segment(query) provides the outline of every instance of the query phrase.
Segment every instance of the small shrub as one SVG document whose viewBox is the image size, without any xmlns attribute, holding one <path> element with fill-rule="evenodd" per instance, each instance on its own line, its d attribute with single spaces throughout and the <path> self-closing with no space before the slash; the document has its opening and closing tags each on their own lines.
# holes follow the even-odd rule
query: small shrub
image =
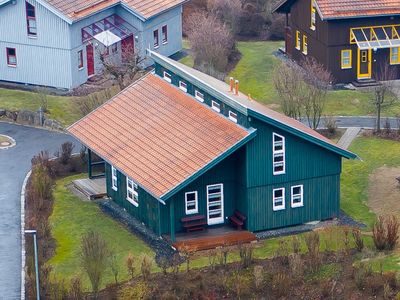
<svg viewBox="0 0 400 300">
<path fill-rule="evenodd" d="M 387 283 L 384 284 L 383 293 L 384 299 L 387 300 L 391 299 L 392 290 L 391 289 L 390 285 Z"/>
<path fill-rule="evenodd" d="M 365 267 L 362 265 L 354 270 L 354 277 L 355 283 L 357 288 L 361 291 L 365 288 L 366 283 L 367 273 Z"/>
<path fill-rule="evenodd" d="M 383 273 L 384 282 L 388 283 L 393 289 L 396 289 L 398 287 L 397 276 L 395 272 L 390 271 L 388 272 Z"/>
<path fill-rule="evenodd" d="M 143 281 L 140 281 L 132 285 L 125 286 L 123 289 L 122 288 L 118 294 L 118 299 L 123 300 L 128 300 L 135 299 L 139 300 L 144 299 L 148 299 L 151 293 L 150 287 L 149 287 L 147 282 Z"/>
<path fill-rule="evenodd" d="M 217 254 L 219 258 L 219 262 L 221 266 L 226 266 L 228 258 L 229 252 L 230 251 L 228 247 L 222 247 L 218 248 L 218 254 Z"/>
<path fill-rule="evenodd" d="M 87 154 L 86 156 L 87 148 L 84 146 L 82 146 L 80 150 L 79 156 L 82 163 L 85 164 L 87 163 Z"/>
<path fill-rule="evenodd" d="M 250 266 L 253 260 L 253 247 L 251 244 L 248 244 L 244 245 L 239 245 L 239 252 L 241 264 L 243 268 L 246 268 Z"/>
<path fill-rule="evenodd" d="M 71 279 L 69 294 L 69 298 L 73 300 L 80 300 L 84 298 L 83 294 L 82 283 L 80 278 L 76 276 Z"/>
<path fill-rule="evenodd" d="M 126 261 L 125 261 L 128 273 L 133 280 L 135 272 L 134 258 L 131 252 L 129 252 L 127 258 L 126 256 Z"/>
<path fill-rule="evenodd" d="M 399 220 L 393 215 L 386 217 L 386 225 L 387 239 L 386 244 L 387 242 L 387 247 L 385 247 L 389 250 L 394 250 L 397 244 L 399 237 L 399 225 L 400 227 Z"/>
<path fill-rule="evenodd" d="M 250 294 L 251 282 L 250 278 L 245 274 L 238 271 L 234 271 L 236 272 L 233 272 L 229 279 L 228 278 L 227 285 L 228 289 L 232 291 L 236 296 L 237 299 L 241 299 L 246 295 L 248 296 Z"/>
<path fill-rule="evenodd" d="M 162 271 L 164 275 L 167 275 L 167 271 L 171 264 L 169 260 L 166 256 L 163 255 L 157 260 L 157 264 Z"/>
<path fill-rule="evenodd" d="M 115 283 L 116 284 L 118 284 L 119 266 L 116 254 L 112 252 L 111 251 L 109 258 L 109 265 L 112 273 L 114 277 Z"/>
<path fill-rule="evenodd" d="M 301 249 L 301 243 L 300 239 L 296 236 L 293 236 L 291 241 L 292 243 L 292 249 L 294 254 L 296 254 L 300 253 Z"/>
<path fill-rule="evenodd" d="M 272 283 L 272 287 L 275 292 L 276 293 L 278 298 L 283 297 L 287 295 L 290 287 L 291 285 L 291 278 L 285 273 L 280 272 L 274 275 L 273 274 Z"/>
<path fill-rule="evenodd" d="M 336 135 L 337 131 L 337 122 L 335 118 L 331 116 L 327 116 L 326 118 L 325 116 L 325 124 L 328 134 L 332 137 Z"/>
<path fill-rule="evenodd" d="M 348 227 L 343 227 L 343 241 L 344 249 L 345 249 L 347 254 L 349 253 L 350 247 L 350 231 Z"/>
<path fill-rule="evenodd" d="M 389 118 L 386 118 L 385 120 L 384 127 L 384 131 L 386 135 L 389 135 L 391 131 L 391 126 Z"/>
<path fill-rule="evenodd" d="M 385 283 L 383 278 L 384 277 L 379 274 L 373 274 L 372 276 L 368 277 L 367 284 L 368 288 L 370 289 L 372 294 L 376 296 L 377 295 L 378 295 L 383 288 Z"/>
<path fill-rule="evenodd" d="M 209 267 L 212 269 L 210 270 L 215 270 L 215 267 L 217 263 L 217 257 L 218 253 L 216 249 L 213 249 L 209 251 L 208 257 Z"/>
<path fill-rule="evenodd" d="M 352 234 L 355 244 L 357 251 L 362 252 L 362 251 L 364 248 L 364 242 L 362 237 L 361 230 L 357 228 L 353 228 L 352 233 Z"/>
<path fill-rule="evenodd" d="M 316 272 L 319 269 L 320 265 L 320 254 L 319 256 L 320 241 L 319 234 L 316 232 L 312 231 L 312 232 L 306 234 L 305 237 L 305 241 L 308 251 L 308 257 L 309 267 L 312 272 Z"/>
<path fill-rule="evenodd" d="M 385 250 L 386 246 L 386 237 L 384 223 L 384 218 L 383 216 L 379 216 L 373 227 L 373 239 L 375 247 L 380 251 Z"/>
<path fill-rule="evenodd" d="M 61 145 L 60 154 L 60 160 L 63 165 L 67 165 L 71 158 L 73 149 L 74 149 L 74 144 L 73 146 L 72 142 L 66 142 Z"/>
<path fill-rule="evenodd" d="M 286 239 L 280 239 L 279 241 L 279 245 L 275 253 L 275 257 L 277 257 L 281 259 L 281 261 L 284 265 L 288 265 L 289 261 L 288 259 L 289 253 L 289 248 L 288 243 Z"/>
<path fill-rule="evenodd" d="M 148 280 L 151 274 L 151 270 L 153 262 L 153 261 L 149 256 L 145 255 L 143 255 L 141 263 L 141 272 L 143 280 L 146 281 Z"/>
<path fill-rule="evenodd" d="M 256 266 L 254 266 L 253 273 L 255 286 L 257 290 L 260 290 L 262 287 L 264 283 L 264 274 L 263 267 L 258 265 Z"/>
<path fill-rule="evenodd" d="M 300 254 L 296 253 L 292 253 L 294 254 L 289 255 L 289 264 L 291 272 L 295 278 L 299 279 L 300 278 L 304 275 L 304 263 L 302 259 Z"/>
</svg>

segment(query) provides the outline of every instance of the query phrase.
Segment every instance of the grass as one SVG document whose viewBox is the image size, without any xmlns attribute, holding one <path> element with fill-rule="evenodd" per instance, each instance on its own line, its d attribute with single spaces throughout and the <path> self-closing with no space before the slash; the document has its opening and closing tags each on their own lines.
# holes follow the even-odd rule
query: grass
<svg viewBox="0 0 400 300">
<path fill-rule="evenodd" d="M 400 166 L 400 143 L 393 141 L 370 137 L 360 137 L 353 141 L 350 150 L 359 155 L 362 160 L 344 161 L 341 185 L 341 207 L 349 215 L 357 220 L 362 222 L 371 228 L 377 216 L 367 207 L 368 195 L 369 175 L 373 173 L 378 168 L 385 165 L 390 167 L 393 166 Z"/>
<path fill-rule="evenodd" d="M 11 110 L 26 110 L 37 111 L 40 106 L 40 102 L 35 92 L 24 91 L 8 89 L 4 89 L 0 88 L 0 108 L 5 108 Z M 47 114 L 48 118 L 55 119 L 59 121 L 64 125 L 68 125 L 74 122 L 79 119 L 79 115 L 75 112 L 74 113 L 72 102 L 75 97 L 55 96 L 48 96 L 48 112 Z"/>
<path fill-rule="evenodd" d="M 88 278 L 81 267 L 80 258 L 80 248 L 81 236 L 89 230 L 95 230 L 99 232 L 106 241 L 109 248 L 113 250 L 120 265 L 120 270 L 119 281 L 128 280 L 128 274 L 125 265 L 125 259 L 130 251 L 135 258 L 136 270 L 140 270 L 140 256 L 144 254 L 154 257 L 154 252 L 141 240 L 131 233 L 119 223 L 105 215 L 95 203 L 83 201 L 71 193 L 65 186 L 75 179 L 82 178 L 82 175 L 70 177 L 57 181 L 54 193 L 55 200 L 53 213 L 50 219 L 53 237 L 56 241 L 56 249 L 55 254 L 48 263 L 53 267 L 53 271 L 56 278 L 61 278 L 68 283 L 71 278 L 75 276 L 80 276 L 86 289 L 90 287 Z M 102 283 L 102 287 L 115 281 L 109 269 L 107 269 Z"/>
<path fill-rule="evenodd" d="M 273 72 L 280 60 L 274 55 L 278 48 L 284 45 L 282 42 L 261 41 L 255 42 L 238 42 L 237 47 L 242 55 L 241 60 L 227 77 L 233 77 L 240 81 L 240 89 L 243 93 L 252 95 L 251 97 L 273 109 L 280 111 L 279 98 L 273 84 Z M 374 115 L 374 110 L 370 103 L 372 97 L 372 93 L 368 92 L 345 90 L 329 91 L 324 114 L 340 116 Z M 400 114 L 400 100 L 398 103 L 390 107 L 385 108 L 383 112 L 383 116 L 394 116 Z M 180 61 L 189 66 L 193 67 L 193 60 L 189 55 Z M 186 41 L 184 45 L 187 50 L 190 46 Z"/>
</svg>

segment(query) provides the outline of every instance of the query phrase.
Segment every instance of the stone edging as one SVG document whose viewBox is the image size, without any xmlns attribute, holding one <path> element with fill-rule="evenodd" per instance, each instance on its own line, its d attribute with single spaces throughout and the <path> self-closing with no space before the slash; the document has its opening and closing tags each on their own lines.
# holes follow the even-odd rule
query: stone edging
<svg viewBox="0 0 400 300">
<path fill-rule="evenodd" d="M 15 146 L 16 146 L 16 142 L 15 139 L 12 138 L 12 137 L 2 134 L 0 134 L 0 136 L 6 137 L 7 138 L 11 141 L 11 145 L 4 147 L 0 146 L 0 150 L 6 150 Z"/>
<path fill-rule="evenodd" d="M 21 191 L 21 248 L 21 300 L 25 300 L 25 272 L 26 261 L 25 240 L 25 199 L 26 187 L 29 179 L 31 175 L 32 171 L 29 171 L 26 176 L 23 183 Z"/>
</svg>

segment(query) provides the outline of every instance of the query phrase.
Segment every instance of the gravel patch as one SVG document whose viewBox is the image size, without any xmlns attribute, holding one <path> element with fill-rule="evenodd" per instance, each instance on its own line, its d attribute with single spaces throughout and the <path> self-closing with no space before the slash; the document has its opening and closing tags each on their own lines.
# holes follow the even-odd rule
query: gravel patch
<svg viewBox="0 0 400 300">
<path fill-rule="evenodd" d="M 331 226 L 346 226 L 364 228 L 366 227 L 366 225 L 356 221 L 342 211 L 340 211 L 339 218 L 332 220 L 323 221 L 319 222 L 312 222 L 300 225 L 287 227 L 271 230 L 266 231 L 262 231 L 255 233 L 256 237 L 259 239 L 266 239 L 285 236 L 298 234 L 311 231 L 320 228 L 325 228 Z"/>
<path fill-rule="evenodd" d="M 172 258 L 177 251 L 172 248 L 167 242 L 155 234 L 143 224 L 132 216 L 120 206 L 111 200 L 96 200 L 95 202 L 99 205 L 102 211 L 114 219 L 123 224 L 127 227 L 130 232 L 136 235 L 149 245 L 149 247 L 154 250 L 156 254 L 155 258 L 158 263 L 161 258 L 167 258 L 168 260 L 172 260 Z"/>
</svg>

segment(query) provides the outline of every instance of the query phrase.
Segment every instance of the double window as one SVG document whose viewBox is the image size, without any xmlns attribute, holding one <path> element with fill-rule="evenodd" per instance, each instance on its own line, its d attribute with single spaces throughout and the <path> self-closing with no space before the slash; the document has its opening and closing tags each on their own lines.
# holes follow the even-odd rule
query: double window
<svg viewBox="0 0 400 300">
<path fill-rule="evenodd" d="M 117 191 L 118 189 L 118 184 L 117 173 L 117 169 L 113 166 L 111 166 L 111 185 L 113 190 Z"/>
<path fill-rule="evenodd" d="M 285 138 L 282 136 L 275 133 L 273 133 L 273 174 L 276 175 L 285 174 Z"/>
<path fill-rule="evenodd" d="M 280 188 L 276 189 L 273 189 L 273 210 L 276 211 L 285 209 L 285 188 Z"/>
<path fill-rule="evenodd" d="M 198 195 L 197 191 L 192 191 L 194 192 L 189 192 L 185 193 L 185 212 L 187 215 L 190 214 L 194 214 L 198 213 Z"/>
<path fill-rule="evenodd" d="M 303 206 L 303 185 L 300 185 L 296 186 L 292 186 L 291 189 L 291 206 L 292 208 L 301 207 Z"/>
<path fill-rule="evenodd" d="M 393 47 L 395 48 L 390 48 L 390 64 L 393 65 L 400 64 L 400 47 Z"/>
<path fill-rule="evenodd" d="M 16 49 L 14 48 L 6 48 L 7 61 L 7 65 L 12 67 L 16 67 L 17 65 Z"/>
<path fill-rule="evenodd" d="M 27 28 L 27 32 L 29 36 L 31 36 L 36 37 L 37 35 L 36 15 L 35 8 L 33 5 L 27 2 L 26 3 L 26 14 Z"/>
<path fill-rule="evenodd" d="M 155 49 L 159 47 L 159 33 L 158 29 L 156 30 L 154 30 L 153 33 L 153 45 Z"/>
<path fill-rule="evenodd" d="M 126 184 L 127 190 L 126 199 L 135 206 L 138 207 L 139 205 L 138 189 L 138 185 L 137 184 L 133 182 L 133 180 L 128 177 L 126 177 Z"/>
<path fill-rule="evenodd" d="M 341 68 L 344 69 L 351 69 L 352 67 L 352 50 L 348 49 L 341 51 Z"/>
<path fill-rule="evenodd" d="M 162 42 L 163 44 L 167 44 L 168 42 L 168 30 L 167 25 L 164 25 L 162 28 Z"/>
</svg>

